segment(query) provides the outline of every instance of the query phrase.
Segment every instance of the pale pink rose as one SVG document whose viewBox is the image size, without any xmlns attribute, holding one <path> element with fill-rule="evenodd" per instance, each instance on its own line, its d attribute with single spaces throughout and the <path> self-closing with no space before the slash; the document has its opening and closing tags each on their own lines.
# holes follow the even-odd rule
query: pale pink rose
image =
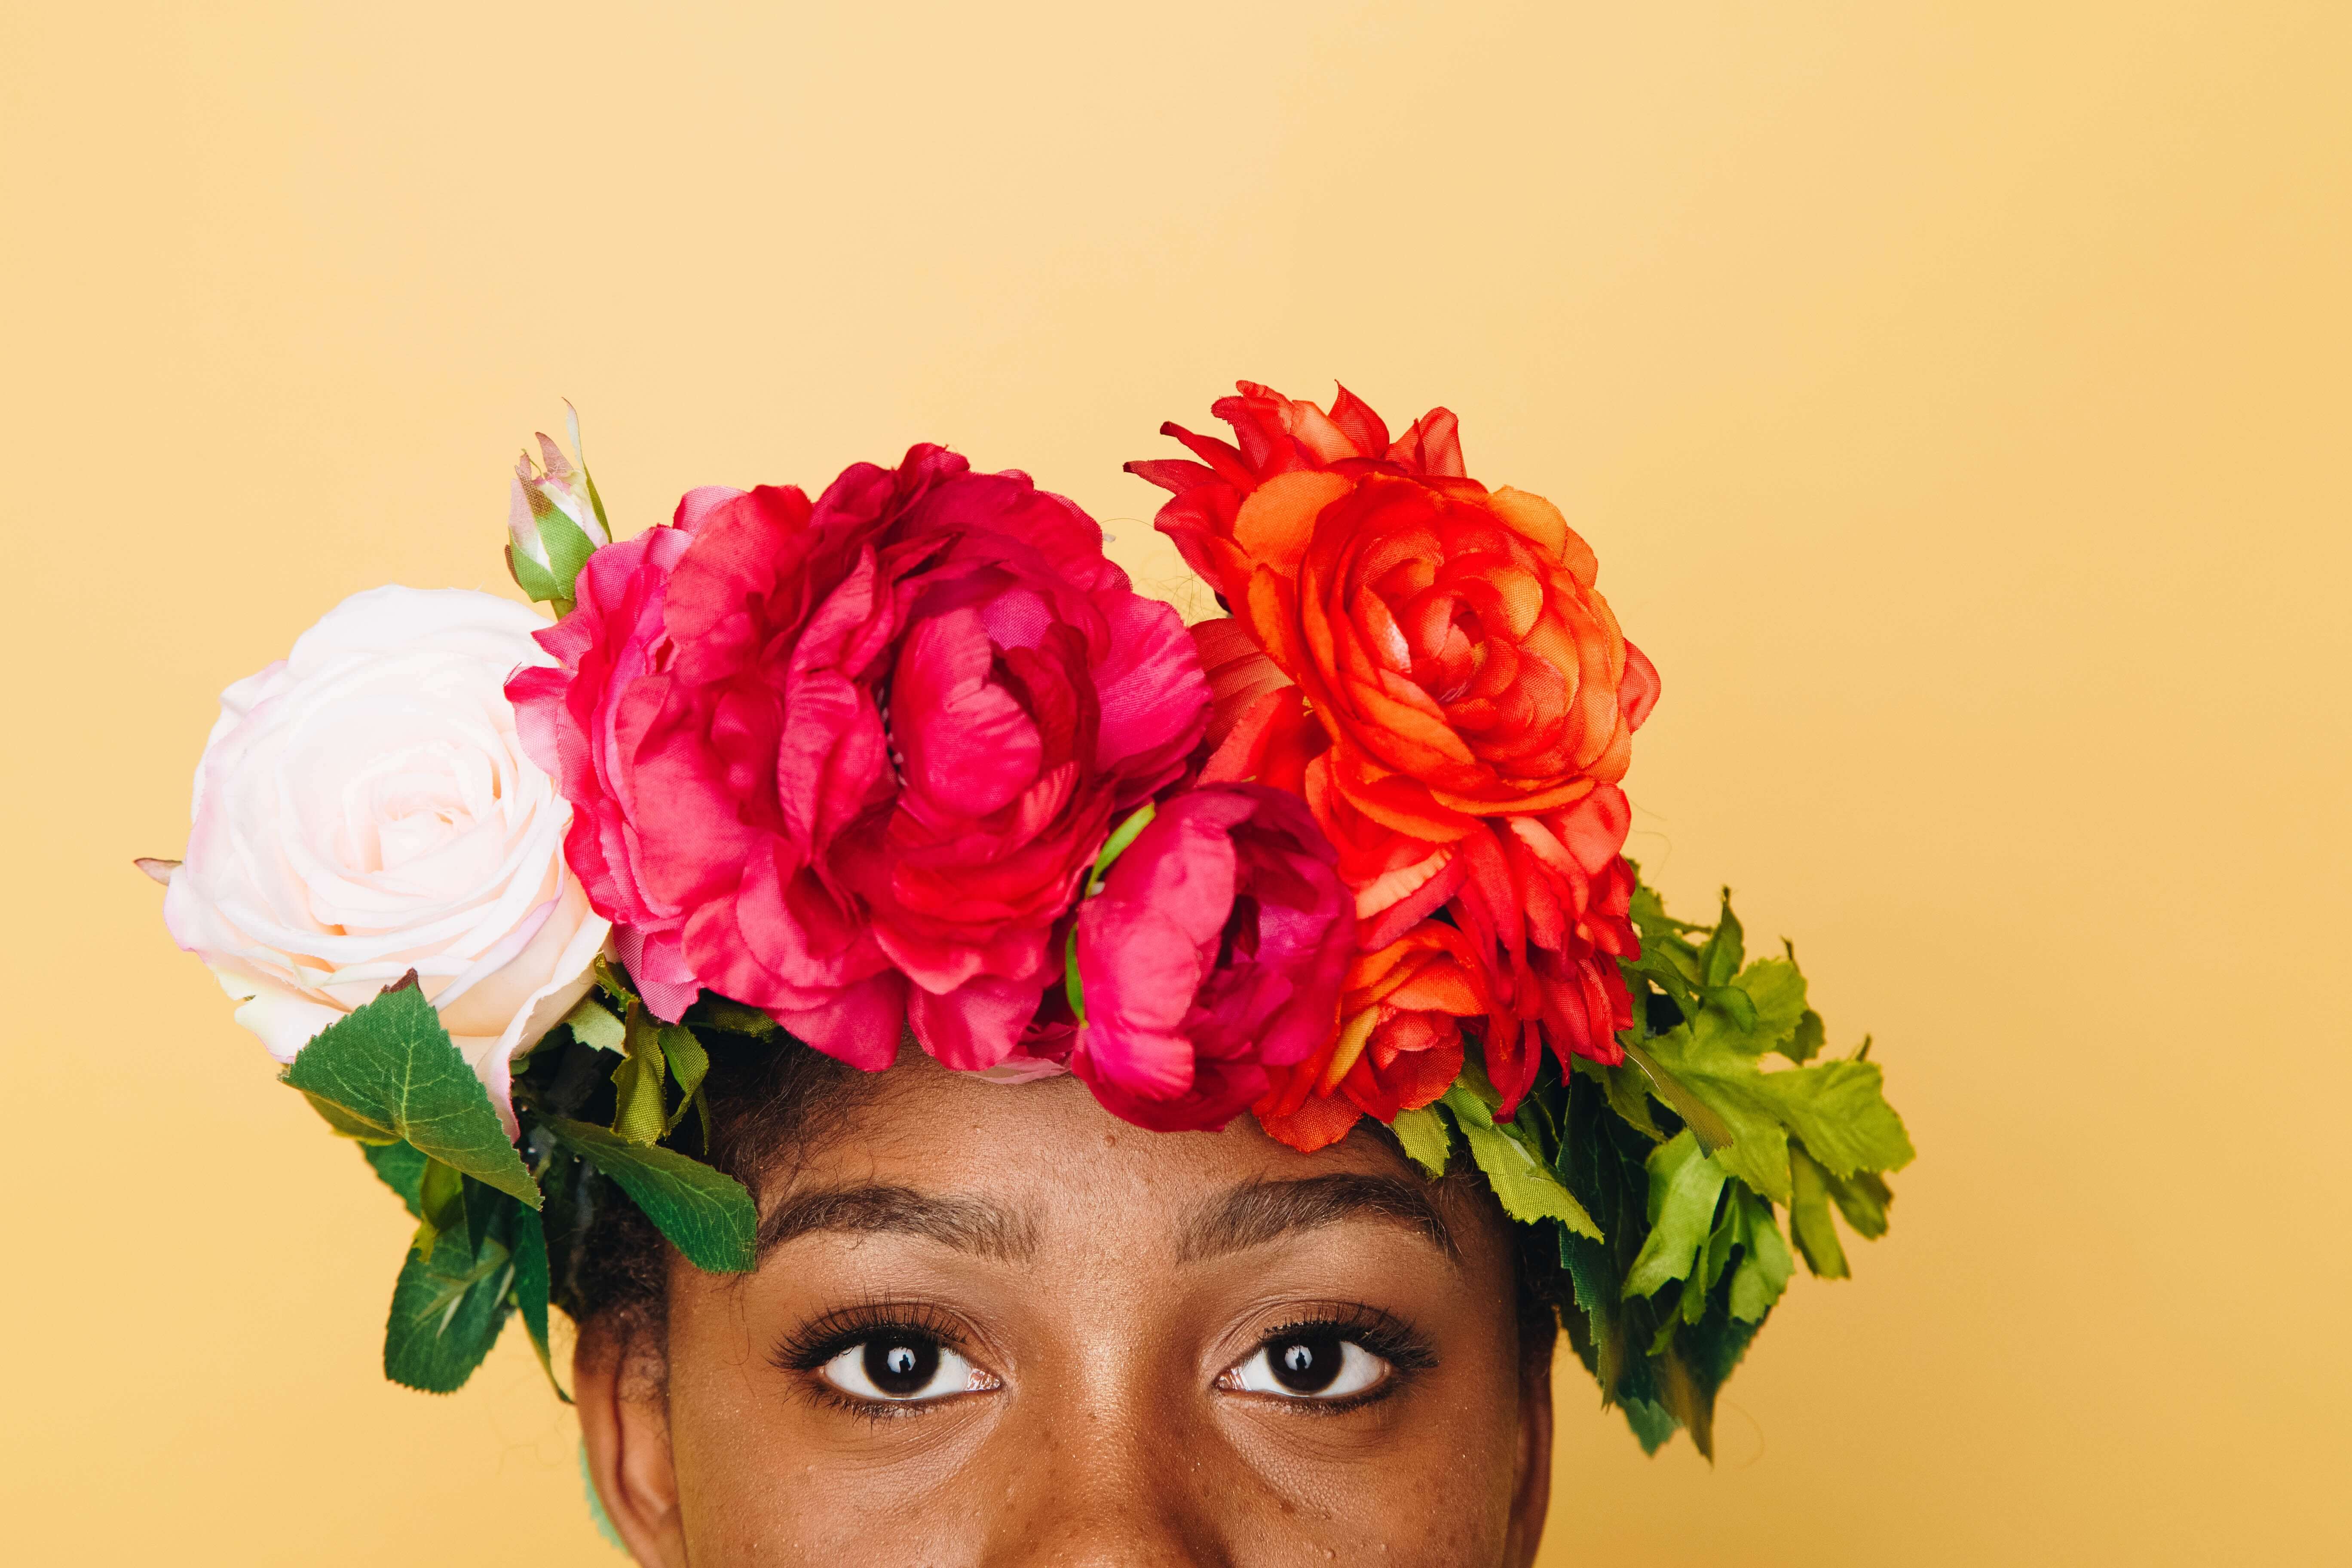
<svg viewBox="0 0 2352 1568">
<path fill-rule="evenodd" d="M 412 969 L 511 1131 L 510 1066 L 585 994 L 608 931 L 562 857 L 571 807 L 523 751 L 502 685 L 519 666 L 549 662 L 531 637 L 546 622 L 524 606 L 478 592 L 384 587 L 352 596 L 299 637 L 289 658 L 229 688 L 197 772 L 186 860 L 171 873 L 163 913 L 175 942 L 201 956 L 239 1006 L 236 1016 L 280 1061 Z"/>
</svg>

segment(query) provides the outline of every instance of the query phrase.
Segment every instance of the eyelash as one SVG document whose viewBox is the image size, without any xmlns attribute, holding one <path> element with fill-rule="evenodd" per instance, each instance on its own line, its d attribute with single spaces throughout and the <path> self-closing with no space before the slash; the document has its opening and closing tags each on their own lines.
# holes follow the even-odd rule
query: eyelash
<svg viewBox="0 0 2352 1568">
<path fill-rule="evenodd" d="M 968 1341 L 960 1322 L 940 1310 L 923 1302 L 876 1301 L 829 1311 L 795 1331 L 778 1344 L 770 1359 L 779 1369 L 796 1374 L 812 1397 L 823 1405 L 877 1423 L 922 1414 L 943 1400 L 877 1401 L 854 1395 L 831 1384 L 819 1370 L 843 1352 L 880 1335 L 898 1334 L 929 1340 L 961 1353 Z"/>
<path fill-rule="evenodd" d="M 1433 1368 L 1438 1362 L 1425 1337 L 1408 1322 L 1367 1303 L 1341 1303 L 1323 1312 L 1278 1325 L 1261 1334 L 1237 1367 L 1286 1336 L 1315 1331 L 1334 1332 L 1389 1363 L 1393 1374 L 1361 1394 L 1334 1400 L 1296 1399 L 1277 1401 L 1284 1407 L 1308 1415 L 1336 1415 L 1368 1407 L 1399 1393 L 1420 1374 Z"/>
<path fill-rule="evenodd" d="M 877 1402 L 835 1388 L 818 1371 L 841 1353 L 879 1335 L 894 1333 L 928 1339 L 961 1353 L 968 1341 L 955 1319 L 926 1302 L 876 1301 L 828 1312 L 794 1331 L 777 1345 L 770 1359 L 781 1370 L 797 1374 L 812 1396 L 824 1405 L 877 1423 L 921 1414 L 940 1401 Z M 1366 1303 L 1341 1303 L 1319 1313 L 1280 1324 L 1264 1332 L 1236 1367 L 1283 1338 L 1306 1332 L 1336 1332 L 1389 1363 L 1393 1374 L 1361 1395 L 1334 1400 L 1295 1399 L 1280 1403 L 1308 1415 L 1329 1415 L 1354 1411 L 1385 1400 L 1437 1363 L 1424 1337 L 1407 1322 Z"/>
</svg>

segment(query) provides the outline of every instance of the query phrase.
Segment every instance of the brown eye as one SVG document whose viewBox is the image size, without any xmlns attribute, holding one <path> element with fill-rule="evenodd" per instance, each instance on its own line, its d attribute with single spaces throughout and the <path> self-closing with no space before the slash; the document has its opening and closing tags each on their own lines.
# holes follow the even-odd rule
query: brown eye
<svg viewBox="0 0 2352 1568">
<path fill-rule="evenodd" d="M 1290 1331 L 1270 1341 L 1221 1380 L 1235 1391 L 1272 1394 L 1297 1400 L 1339 1400 L 1377 1388 L 1394 1372 L 1391 1363 L 1336 1330 Z"/>
<path fill-rule="evenodd" d="M 919 1403 L 992 1386 L 968 1360 L 933 1339 L 898 1331 L 879 1333 L 839 1352 L 819 1368 L 820 1375 L 835 1388 L 856 1397 L 885 1403 Z"/>
</svg>

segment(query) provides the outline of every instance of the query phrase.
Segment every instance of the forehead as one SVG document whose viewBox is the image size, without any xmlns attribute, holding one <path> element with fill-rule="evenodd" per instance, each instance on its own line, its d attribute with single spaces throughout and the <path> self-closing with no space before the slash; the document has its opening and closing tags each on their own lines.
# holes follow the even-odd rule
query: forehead
<svg viewBox="0 0 2352 1568">
<path fill-rule="evenodd" d="M 1091 1250 L 1181 1255 L 1231 1210 L 1237 1194 L 1301 1183 L 1394 1186 L 1419 1204 L 1424 1194 L 1444 1218 L 1431 1227 L 1468 1253 L 1499 1253 L 1504 1222 L 1475 1188 L 1456 1180 L 1432 1184 L 1382 1139 L 1361 1131 L 1331 1147 L 1306 1155 L 1267 1138 L 1246 1113 L 1219 1132 L 1160 1132 L 1135 1127 L 1104 1111 L 1075 1078 L 1003 1085 L 944 1068 L 910 1052 L 896 1068 L 855 1083 L 848 1104 L 793 1151 L 790 1170 L 761 1184 L 761 1210 L 771 1218 L 810 1194 L 877 1187 L 969 1203 L 977 1225 L 997 1225 L 1028 1247 L 1076 1237 Z"/>
<path fill-rule="evenodd" d="M 1382 1175 L 1405 1174 L 1405 1162 L 1375 1138 L 1352 1139 L 1313 1155 L 1303 1155 L 1266 1137 L 1246 1112 L 1222 1131 L 1160 1132 L 1137 1127 L 1110 1115 L 1070 1076 L 1008 1085 L 950 1070 L 909 1051 L 892 1068 L 859 1082 L 836 1127 L 801 1152 L 810 1169 L 841 1175 L 881 1168 L 942 1181 L 959 1177 L 1002 1194 L 1066 1184 L 1074 1163 L 1082 1163 L 1089 1176 L 1138 1193 L 1178 1194 L 1209 1183 L 1312 1176 L 1340 1171 Z"/>
</svg>

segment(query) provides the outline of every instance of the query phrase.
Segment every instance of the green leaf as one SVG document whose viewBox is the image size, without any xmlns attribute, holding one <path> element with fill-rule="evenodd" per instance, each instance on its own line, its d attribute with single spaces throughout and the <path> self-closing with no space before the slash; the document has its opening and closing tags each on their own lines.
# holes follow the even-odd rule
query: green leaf
<svg viewBox="0 0 2352 1568">
<path fill-rule="evenodd" d="M 1444 1175 L 1451 1150 L 1451 1136 L 1444 1116 L 1435 1106 L 1402 1111 L 1391 1127 L 1406 1153 L 1433 1179 Z"/>
<path fill-rule="evenodd" d="M 1759 1059 L 1771 1051 L 1802 1062 L 1817 1055 L 1822 1036 L 1821 1019 L 1808 1005 L 1805 983 L 1790 947 L 1786 956 L 1759 960 L 1727 974 L 1744 942 L 1727 894 L 1718 925 L 1697 953 L 1704 1003 L 1695 1012 L 1676 994 L 1684 1020 L 1664 1033 L 1643 1038 L 1640 1022 L 1623 1037 L 1626 1055 L 1648 1075 L 1656 1092 L 1727 1170 L 1766 1198 L 1787 1204 L 1791 1198 L 1788 1139 L 1801 1136 L 1832 1177 L 1899 1167 L 1913 1156 L 1899 1119 L 1884 1099 L 1875 1068 L 1859 1059 L 1766 1072 Z M 1681 931 L 1658 925 L 1664 912 L 1654 898 L 1637 899 L 1645 942 L 1655 933 L 1662 947 L 1626 972 L 1640 998 L 1655 979 L 1653 957 L 1673 961 Z"/>
<path fill-rule="evenodd" d="M 1699 994 L 1702 1003 L 1702 1016 L 1706 1009 L 1717 1010 L 1727 1016 L 1737 1028 L 1744 1032 L 1754 1030 L 1759 1023 L 1754 1001 L 1739 986 L 1727 985 L 1702 988 Z"/>
<path fill-rule="evenodd" d="M 1817 1277 L 1837 1279 L 1850 1278 L 1850 1268 L 1830 1214 L 1830 1202 L 1826 1174 L 1801 1146 L 1791 1146 L 1792 1194 L 1790 1205 L 1791 1231 L 1811 1271 Z"/>
<path fill-rule="evenodd" d="M 1571 1191 L 1604 1227 L 1606 1242 L 1561 1231 L 1559 1255 L 1574 1290 L 1575 1308 L 1561 1314 L 1570 1343 L 1600 1384 L 1605 1403 L 1617 1405 L 1646 1450 L 1654 1452 L 1678 1426 L 1686 1427 L 1703 1453 L 1710 1452 L 1715 1397 L 1758 1326 L 1732 1317 L 1729 1307 L 1746 1262 L 1738 1226 L 1748 1217 L 1745 1212 L 1724 1208 L 1692 1251 L 1691 1278 L 1654 1296 L 1626 1293 L 1622 1285 L 1649 1243 L 1650 1165 L 1661 1150 L 1610 1110 L 1601 1082 L 1590 1075 L 1575 1074 L 1569 1085 L 1559 1168 Z M 1672 1154 L 1657 1163 L 1670 1188 L 1683 1166 Z M 1681 1160 L 1706 1159 L 1687 1140 Z"/>
<path fill-rule="evenodd" d="M 624 971 L 608 958 L 601 955 L 592 962 L 591 970 L 600 989 L 624 1011 L 639 1001 L 638 994 Z"/>
<path fill-rule="evenodd" d="M 1861 1235 L 1883 1234 L 1889 1194 L 1881 1173 L 1908 1163 L 1913 1150 L 1865 1049 L 1845 1061 L 1821 1061 L 1826 1029 L 1811 1005 L 1794 952 L 1749 963 L 1727 893 L 1714 928 L 1673 920 L 1653 889 L 1636 885 L 1629 912 L 1643 943 L 1639 959 L 1620 963 L 1633 1001 L 1633 1026 L 1619 1034 L 1629 1064 L 1617 1069 L 1580 1063 L 1570 1075 L 1557 1171 L 1606 1233 L 1606 1242 L 1562 1232 L 1561 1260 L 1574 1290 L 1575 1309 L 1561 1314 L 1571 1345 L 1651 1450 L 1680 1425 L 1709 1453 L 1717 1393 L 1785 1289 L 1795 1263 L 1790 1236 L 1818 1273 L 1843 1274 L 1847 1261 L 1828 1210 L 1834 1204 Z M 1677 1125 L 1650 1105 L 1653 1094 L 1681 1124 L 1675 1138 L 1653 1147 L 1651 1132 Z M 1783 1234 L 1772 1201 L 1790 1204 L 1790 1233 Z"/>
<path fill-rule="evenodd" d="M 1610 1109 L 1623 1121 L 1654 1142 L 1664 1142 L 1668 1135 L 1657 1126 L 1649 1108 L 1651 1083 L 1639 1067 L 1630 1062 L 1607 1067 L 1579 1056 L 1574 1062 L 1574 1070 L 1595 1080 L 1602 1088 Z"/>
<path fill-rule="evenodd" d="M 623 1054 L 625 1048 L 625 1029 L 622 1019 L 593 995 L 582 1000 L 563 1020 L 576 1039 L 594 1047 Z"/>
<path fill-rule="evenodd" d="M 1685 1093 L 1702 1101 L 1732 1133 L 1730 1146 L 1712 1151 L 1724 1168 L 1766 1197 L 1786 1204 L 1791 1196 L 1788 1138 L 1793 1132 L 1832 1175 L 1898 1168 L 1914 1155 L 1899 1118 L 1883 1097 L 1881 1074 L 1874 1065 L 1858 1061 L 1831 1062 L 1772 1072 L 1760 1070 L 1755 1046 L 1761 1033 L 1743 1035 L 1712 1011 L 1643 1043 L 1644 1067 L 1654 1065 Z M 1661 1084 L 1661 1096 L 1681 1111 L 1682 1106 Z"/>
<path fill-rule="evenodd" d="M 1648 1178 L 1644 1163 L 1653 1149 L 1652 1142 L 1610 1111 L 1599 1082 L 1584 1075 L 1570 1075 L 1559 1171 L 1571 1192 L 1598 1220 L 1606 1239 L 1560 1230 L 1560 1258 L 1572 1285 L 1576 1310 L 1561 1314 L 1570 1342 L 1600 1385 L 1604 1403 L 1619 1405 L 1645 1448 L 1654 1452 L 1676 1426 L 1662 1406 L 1657 1365 L 1645 1352 L 1659 1323 L 1659 1308 L 1649 1297 L 1626 1297 L 1622 1282 L 1645 1243 Z"/>
<path fill-rule="evenodd" d="M 1885 1235 L 1888 1227 L 1887 1210 L 1892 1201 L 1892 1193 L 1879 1173 L 1865 1171 L 1844 1176 L 1828 1173 L 1829 1193 L 1850 1226 L 1860 1236 L 1872 1240 Z"/>
<path fill-rule="evenodd" d="M 1648 1399 L 1634 1399 L 1625 1402 L 1622 1408 L 1629 1424 L 1646 1455 L 1654 1455 L 1682 1425 L 1663 1405 Z"/>
<path fill-rule="evenodd" d="M 1780 1047 L 1781 1054 L 1801 1064 L 1810 1060 L 1822 1049 L 1825 1044 L 1825 1030 L 1822 1019 L 1818 1013 L 1807 1008 L 1801 1016 L 1789 1043 Z"/>
<path fill-rule="evenodd" d="M 641 1005 L 631 1008 L 626 1032 L 626 1057 L 611 1076 L 617 1094 L 613 1131 L 630 1142 L 649 1146 L 662 1138 L 667 1127 L 664 1088 L 667 1065 L 662 1045 L 663 1030 L 650 1020 Z"/>
<path fill-rule="evenodd" d="M 511 1224 L 505 1216 L 515 1202 L 509 1196 L 467 1176 L 461 1181 L 460 1213 L 463 1237 L 469 1252 L 478 1252 L 493 1235 L 504 1235 L 508 1232 L 497 1228 L 502 1224 Z"/>
<path fill-rule="evenodd" d="M 709 1054 L 692 1030 L 683 1026 L 669 1026 L 661 1030 L 661 1047 L 681 1091 L 679 1103 L 664 1126 L 664 1136 L 674 1131 L 694 1106 L 704 1106 L 704 1149 L 709 1149 L 710 1139 L 708 1108 L 698 1093 L 709 1067 Z"/>
<path fill-rule="evenodd" d="M 549 1255 L 541 1215 L 518 1208 L 513 1220 L 513 1274 L 511 1300 L 522 1321 L 535 1353 L 551 1386 L 564 1404 L 573 1403 L 557 1378 L 552 1363 L 550 1342 L 550 1315 L 551 1275 Z"/>
<path fill-rule="evenodd" d="M 599 492 L 592 476 L 583 464 L 581 468 L 581 476 L 591 503 L 592 509 L 606 538 L 614 538 L 613 531 Z M 573 444 L 577 447 L 576 428 Z"/>
<path fill-rule="evenodd" d="M 1064 959 L 1065 968 L 1064 985 L 1066 997 L 1074 1017 L 1081 1029 L 1086 1026 L 1087 1019 L 1081 973 L 1078 961 L 1076 927 L 1074 923 L 1066 939 Z"/>
<path fill-rule="evenodd" d="M 670 1242 L 696 1266 L 710 1272 L 747 1272 L 756 1266 L 757 1211 L 746 1189 L 731 1177 L 666 1147 L 635 1144 L 593 1125 L 551 1116 L 543 1122 L 558 1140 L 621 1187 Z"/>
<path fill-rule="evenodd" d="M 1556 1110 L 1559 1079 L 1548 1060 L 1538 1062 L 1538 1076 L 1515 1109 L 1510 1121 L 1496 1121 L 1497 1131 L 1519 1142 L 1538 1163 L 1549 1171 L 1560 1135 L 1560 1126 Z"/>
<path fill-rule="evenodd" d="M 429 1257 L 437 1249 L 440 1237 L 451 1231 L 466 1231 L 463 1173 L 446 1163 L 429 1158 L 423 1168 L 419 1184 L 419 1226 L 414 1244 L 417 1250 Z M 467 1253 L 475 1249 L 471 1235 L 466 1237 Z"/>
<path fill-rule="evenodd" d="M 436 1247 L 428 1259 L 413 1248 L 407 1255 L 396 1284 L 387 1324 L 383 1366 L 388 1378 L 405 1385 L 428 1392 L 446 1393 L 460 1388 L 491 1349 L 508 1313 L 510 1285 L 515 1271 L 510 1247 L 512 1216 L 526 1212 L 510 1201 L 480 1245 L 469 1252 L 452 1244 Z"/>
<path fill-rule="evenodd" d="M 1763 1081 L 1777 1091 L 1774 1097 L 1785 1124 L 1833 1178 L 1842 1181 L 1863 1173 L 1899 1169 L 1910 1162 L 1915 1152 L 1899 1117 L 1884 1098 L 1882 1071 L 1873 1063 L 1840 1060 L 1763 1076 Z"/>
<path fill-rule="evenodd" d="M 1712 1459 L 1712 1421 L 1717 1396 L 1761 1325 L 1732 1318 L 1727 1305 L 1730 1287 L 1727 1281 L 1709 1295 L 1698 1321 L 1680 1325 L 1668 1352 L 1657 1363 L 1662 1405 L 1685 1427 L 1701 1454 Z"/>
<path fill-rule="evenodd" d="M 1109 868 L 1150 823 L 1156 814 L 1156 805 L 1148 801 L 1131 813 L 1117 826 L 1108 837 L 1099 853 L 1088 880 L 1087 891 L 1090 894 L 1100 891 Z"/>
<path fill-rule="evenodd" d="M 537 505 L 543 498 L 535 490 L 527 490 L 532 500 L 536 528 L 550 560 L 546 574 L 557 589 L 553 598 L 560 602 L 573 600 L 576 578 L 596 546 L 574 521 L 550 503 L 543 513 Z"/>
<path fill-rule="evenodd" d="M 1626 1056 L 1649 1081 L 1651 1091 L 1670 1107 L 1710 1152 L 1727 1147 L 1734 1139 L 1731 1126 L 1710 1105 L 1653 1056 L 1647 1046 L 1626 1041 L 1622 1047 Z"/>
<path fill-rule="evenodd" d="M 1653 1295 L 1667 1284 L 1690 1275 L 1699 1249 L 1708 1242 L 1726 1178 L 1723 1169 L 1701 1149 L 1687 1130 L 1657 1148 L 1648 1159 L 1650 1232 L 1622 1288 L 1626 1295 Z"/>
<path fill-rule="evenodd" d="M 1458 1080 L 1441 1100 L 1454 1115 L 1464 1134 L 1473 1158 L 1486 1176 L 1506 1213 L 1521 1223 L 1531 1224 L 1555 1218 L 1572 1231 L 1599 1239 L 1601 1233 L 1596 1224 L 1545 1163 L 1530 1152 L 1521 1141 L 1497 1127 L 1487 1106 L 1475 1091 Z"/>
<path fill-rule="evenodd" d="M 1465 1057 L 1454 1087 L 1461 1089 L 1475 1099 L 1488 1112 L 1490 1121 L 1494 1110 L 1500 1106 L 1501 1094 L 1494 1086 L 1481 1060 L 1475 1056 Z"/>
<path fill-rule="evenodd" d="M 1696 1289 L 1685 1292 L 1682 1304 L 1685 1321 L 1696 1324 L 1704 1314 L 1704 1302 L 1696 1298 L 1702 1293 L 1712 1289 L 1724 1276 L 1743 1239 L 1743 1212 L 1735 1197 L 1724 1202 L 1688 1282 Z M 1733 1191 L 1741 1190 L 1737 1183 L 1727 1184 Z"/>
<path fill-rule="evenodd" d="M 770 1038 L 780 1033 L 780 1027 L 773 1019 L 761 1010 L 706 993 L 699 1001 L 700 1020 L 706 1026 L 754 1038 Z"/>
<path fill-rule="evenodd" d="M 335 1023 L 307 1044 L 282 1075 L 283 1080 L 317 1100 L 329 1101 L 385 1140 L 404 1140 L 430 1156 L 535 1208 L 541 1201 L 537 1187 L 518 1155 L 483 1085 L 446 1032 L 412 976 Z"/>
<path fill-rule="evenodd" d="M 1601 1243 L 1563 1229 L 1559 1232 L 1561 1265 L 1570 1277 L 1575 1306 L 1583 1314 L 1580 1324 L 1571 1314 L 1568 1328 L 1583 1327 L 1584 1335 L 1570 1335 L 1602 1389 L 1605 1403 L 1612 1397 L 1621 1377 L 1623 1342 L 1618 1302 L 1622 1294 L 1620 1278 L 1607 1258 L 1608 1248 Z"/>
<path fill-rule="evenodd" d="M 1793 1271 L 1793 1260 L 1769 1205 L 1741 1185 L 1733 1186 L 1733 1201 L 1741 1215 L 1739 1240 L 1744 1254 L 1732 1278 L 1727 1309 L 1733 1318 L 1749 1323 L 1759 1323 L 1783 1293 Z"/>
<path fill-rule="evenodd" d="M 1722 889 L 1718 921 L 1700 953 L 1699 984 L 1710 987 L 1728 985 L 1741 967 L 1744 956 L 1744 930 L 1732 910 L 1729 888 Z"/>
<path fill-rule="evenodd" d="M 384 1144 L 362 1144 L 362 1152 L 376 1173 L 402 1200 L 412 1216 L 422 1217 L 420 1194 L 422 1177 L 429 1158 L 408 1143 L 397 1142 Z"/>
<path fill-rule="evenodd" d="M 1766 1041 L 1765 1049 L 1776 1049 L 1788 1043 L 1808 1012 L 1805 981 L 1791 959 L 1762 959 L 1742 970 L 1729 988 L 1746 996 L 1753 1005 L 1753 1020 L 1746 1026 L 1752 1037 Z"/>
<path fill-rule="evenodd" d="M 1696 966 L 1696 960 L 1683 957 L 1669 946 L 1646 944 L 1639 959 L 1620 963 L 1629 984 L 1639 994 L 1639 982 L 1644 980 L 1656 984 L 1686 1017 L 1698 1013 L 1705 1003 L 1688 971 Z"/>
<path fill-rule="evenodd" d="M 337 1134 L 367 1146 L 383 1146 L 396 1143 L 398 1140 L 386 1136 L 384 1129 L 352 1114 L 335 1103 L 313 1094 L 305 1093 L 306 1100 Z"/>
<path fill-rule="evenodd" d="M 528 598 L 535 602 L 551 602 L 562 596 L 548 570 L 528 556 L 519 554 L 509 543 L 504 550 L 510 575 Z"/>
</svg>

